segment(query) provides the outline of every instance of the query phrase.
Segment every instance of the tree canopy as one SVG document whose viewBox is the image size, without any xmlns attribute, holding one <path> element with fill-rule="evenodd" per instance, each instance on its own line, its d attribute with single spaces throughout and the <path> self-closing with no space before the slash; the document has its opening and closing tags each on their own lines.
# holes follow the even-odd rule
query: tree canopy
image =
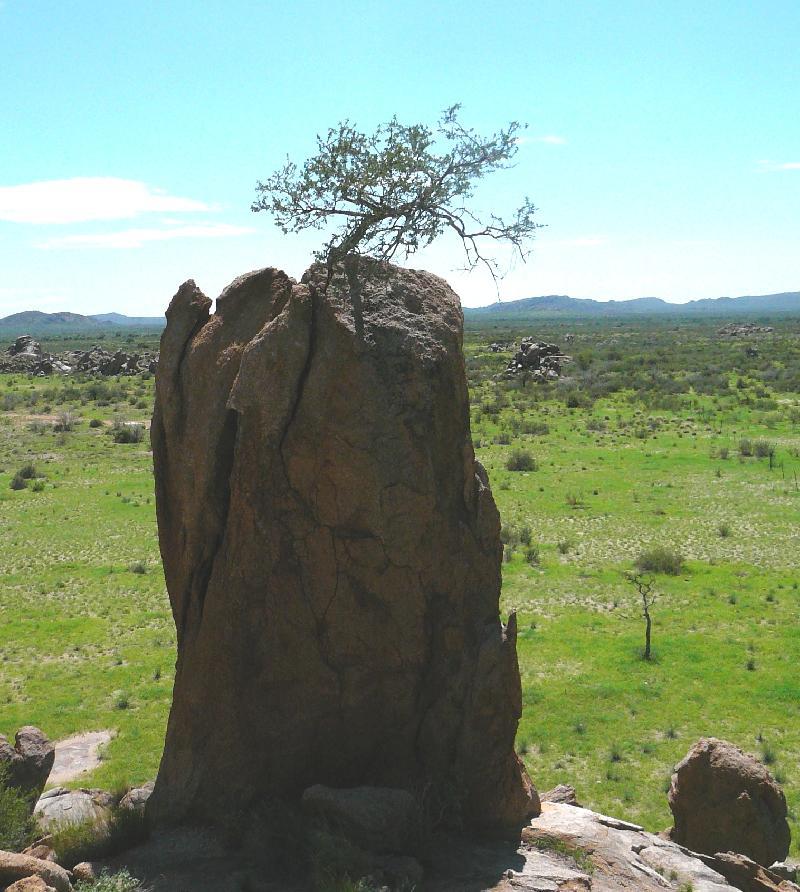
<svg viewBox="0 0 800 892">
<path fill-rule="evenodd" d="M 335 228 L 315 257 L 330 268 L 351 254 L 372 256 L 382 260 L 408 256 L 431 244 L 440 235 L 451 232 L 462 241 L 467 270 L 483 264 L 496 281 L 502 274 L 493 250 L 496 243 L 506 243 L 524 263 L 534 231 L 541 225 L 534 221 L 535 207 L 527 197 L 510 218 L 479 214 L 468 207 L 477 182 L 493 171 L 509 167 L 518 150 L 520 125 L 517 121 L 484 138 L 459 122 L 459 104 L 445 110 L 434 129 L 422 124 L 403 125 L 394 117 L 370 134 L 363 133 L 347 120 L 317 138 L 317 153 L 300 166 L 289 160 L 266 180 L 257 184 L 257 196 L 251 210 L 269 212 L 284 233 Z"/>
</svg>

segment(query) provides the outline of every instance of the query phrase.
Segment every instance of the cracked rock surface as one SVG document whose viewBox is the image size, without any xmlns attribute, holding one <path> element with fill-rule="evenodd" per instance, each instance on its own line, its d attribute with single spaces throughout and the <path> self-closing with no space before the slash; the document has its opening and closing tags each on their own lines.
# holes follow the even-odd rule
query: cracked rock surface
<svg viewBox="0 0 800 892">
<path fill-rule="evenodd" d="M 461 345 L 463 320 L 458 296 L 437 276 L 354 258 L 327 278 L 325 269 L 313 266 L 298 284 L 276 268 L 241 276 L 223 292 L 212 315 L 211 302 L 190 280 L 181 287 L 170 305 L 162 339 L 152 431 L 160 544 L 178 639 L 175 691 L 162 764 L 148 811 L 159 822 L 193 818 L 220 821 L 269 796 L 297 796 L 314 783 L 340 787 L 369 785 L 426 792 L 446 814 L 477 827 L 521 825 L 539 810 L 539 800 L 512 747 L 522 704 L 513 615 L 504 627 L 498 616 L 501 550 L 499 518 L 485 472 L 475 459 L 470 436 L 467 391 Z"/>
</svg>

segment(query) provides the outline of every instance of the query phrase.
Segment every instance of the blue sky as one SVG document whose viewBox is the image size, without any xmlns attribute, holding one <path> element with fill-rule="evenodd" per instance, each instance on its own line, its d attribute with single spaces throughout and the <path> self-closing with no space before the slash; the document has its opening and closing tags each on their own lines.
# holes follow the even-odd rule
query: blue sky
<svg viewBox="0 0 800 892">
<path fill-rule="evenodd" d="M 26 309 L 160 314 L 181 281 L 191 277 L 212 297 L 241 272 L 271 264 L 301 276 L 320 235 L 282 236 L 266 215 L 249 212 L 255 186 L 288 156 L 300 161 L 314 150 L 314 135 L 346 117 L 367 129 L 396 114 L 401 120 L 434 122 L 442 108 L 461 101 L 464 122 L 486 132 L 515 119 L 529 123 L 514 169 L 493 175 L 475 196 L 481 210 L 509 211 L 526 194 L 536 203 L 542 224 L 530 261 L 504 279 L 503 300 L 555 292 L 603 299 L 655 295 L 671 300 L 800 289 L 800 4 L 797 0 L 750 2 L 628 0 L 477 3 L 472 0 L 337 0 L 112 2 L 0 0 L 0 315 Z M 444 275 L 471 306 L 496 299 L 492 282 L 482 273 L 461 273 L 459 244 L 444 239 L 409 263 Z"/>
</svg>

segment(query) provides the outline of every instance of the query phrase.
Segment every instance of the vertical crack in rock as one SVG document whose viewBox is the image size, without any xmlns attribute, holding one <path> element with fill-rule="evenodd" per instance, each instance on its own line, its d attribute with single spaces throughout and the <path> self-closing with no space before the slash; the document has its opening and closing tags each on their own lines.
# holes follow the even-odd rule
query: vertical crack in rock
<svg viewBox="0 0 800 892">
<path fill-rule="evenodd" d="M 539 809 L 538 798 L 513 749 L 521 696 L 512 618 L 505 630 L 499 619 L 500 567 L 499 518 L 486 477 L 471 450 L 466 380 L 462 351 L 463 319 L 458 296 L 437 276 L 352 257 L 341 268 L 313 266 L 298 285 L 277 270 L 263 270 L 235 280 L 208 319 L 208 301 L 193 283 L 182 288 L 169 310 L 158 374 L 153 443 L 160 543 L 178 637 L 178 666 L 163 759 L 148 811 L 155 821 L 228 821 L 253 801 L 297 795 L 315 783 L 341 787 L 369 784 L 440 792 L 446 819 L 476 828 L 518 826 Z"/>
</svg>

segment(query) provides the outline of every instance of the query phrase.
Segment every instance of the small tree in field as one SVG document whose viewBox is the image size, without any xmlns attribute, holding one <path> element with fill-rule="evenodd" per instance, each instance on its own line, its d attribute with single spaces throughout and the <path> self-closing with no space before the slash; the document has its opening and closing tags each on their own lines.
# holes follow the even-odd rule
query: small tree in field
<svg viewBox="0 0 800 892">
<path fill-rule="evenodd" d="M 407 256 L 431 244 L 440 235 L 451 231 L 461 240 L 468 270 L 482 264 L 496 281 L 500 275 L 498 263 L 486 246 L 506 242 L 523 262 L 528 255 L 527 244 L 539 226 L 533 219 L 535 208 L 528 198 L 507 221 L 492 214 L 483 217 L 467 207 L 476 183 L 491 172 L 508 167 L 518 149 L 520 124 L 515 122 L 486 138 L 463 126 L 458 119 L 459 104 L 444 111 L 435 129 L 419 124 L 403 125 L 394 117 L 370 134 L 362 133 L 346 120 L 317 139 L 318 153 L 299 166 L 290 160 L 257 187 L 258 196 L 251 210 L 269 212 L 284 233 L 338 226 L 315 256 L 330 269 L 350 255 L 371 256 L 384 261 Z"/>
<path fill-rule="evenodd" d="M 654 591 L 655 579 L 651 576 L 641 573 L 627 572 L 624 577 L 636 588 L 641 600 L 642 614 L 645 621 L 645 648 L 643 654 L 643 658 L 648 661 L 651 659 L 651 640 L 652 620 L 650 610 L 657 600 Z"/>
</svg>

